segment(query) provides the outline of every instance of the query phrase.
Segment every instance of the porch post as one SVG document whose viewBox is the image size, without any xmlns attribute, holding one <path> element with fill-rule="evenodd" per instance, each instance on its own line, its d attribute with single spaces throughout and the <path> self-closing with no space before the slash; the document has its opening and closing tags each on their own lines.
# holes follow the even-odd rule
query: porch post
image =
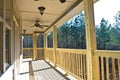
<svg viewBox="0 0 120 80">
<path fill-rule="evenodd" d="M 44 58 L 45 60 L 46 56 L 45 50 L 47 46 L 46 35 L 46 33 L 44 33 Z"/>
<path fill-rule="evenodd" d="M 36 33 L 33 33 L 33 55 L 35 61 L 37 57 L 37 38 Z"/>
<path fill-rule="evenodd" d="M 95 30 L 94 15 L 93 0 L 83 0 L 84 2 L 85 17 L 85 21 L 86 31 L 86 44 L 88 52 L 87 55 L 87 80 L 99 80 L 99 68 L 98 70 L 99 66 L 98 57 L 95 57 L 94 54 L 94 50 L 96 50 L 96 34 Z"/>
<path fill-rule="evenodd" d="M 54 26 L 53 29 L 53 43 L 54 53 L 53 57 L 54 55 L 54 63 L 56 67 L 56 54 L 57 42 L 57 26 Z"/>
</svg>

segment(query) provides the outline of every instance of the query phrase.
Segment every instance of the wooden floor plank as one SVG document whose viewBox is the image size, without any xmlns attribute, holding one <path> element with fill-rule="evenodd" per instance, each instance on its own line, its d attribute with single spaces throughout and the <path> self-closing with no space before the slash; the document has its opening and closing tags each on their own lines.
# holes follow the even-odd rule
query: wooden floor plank
<svg viewBox="0 0 120 80">
<path fill-rule="evenodd" d="M 21 72 L 21 76 L 20 80 L 69 80 L 65 75 L 61 73 L 51 65 L 47 62 L 44 60 L 38 60 L 34 61 L 27 61 L 23 62 L 21 68 L 22 66 Z"/>
<path fill-rule="evenodd" d="M 38 60 L 36 61 L 32 61 L 32 66 L 35 79 L 36 80 L 69 80 L 69 79 L 65 77 L 65 76 L 61 74 L 53 67 L 45 61 L 43 60 Z"/>
<path fill-rule="evenodd" d="M 27 59 L 23 59 L 22 64 L 20 66 L 20 71 L 21 69 L 20 74 L 20 79 L 18 80 L 30 80 L 29 77 L 29 60 Z"/>
</svg>

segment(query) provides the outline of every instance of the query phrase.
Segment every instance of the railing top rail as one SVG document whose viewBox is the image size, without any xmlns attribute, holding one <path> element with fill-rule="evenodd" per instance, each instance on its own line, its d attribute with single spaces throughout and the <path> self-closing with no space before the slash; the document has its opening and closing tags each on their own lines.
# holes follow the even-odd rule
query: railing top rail
<svg viewBox="0 0 120 80">
<path fill-rule="evenodd" d="M 34 49 L 32 48 L 22 48 L 24 49 L 28 49 L 26 50 L 30 49 Z M 39 49 L 45 49 L 43 48 L 36 48 Z"/>
<path fill-rule="evenodd" d="M 43 49 L 45 48 L 36 48 L 39 50 Z"/>
<path fill-rule="evenodd" d="M 73 53 L 78 54 L 87 54 L 87 50 L 83 49 L 66 49 L 58 48 L 55 50 L 57 50 L 64 53 L 64 52 L 68 53 L 72 53 L 75 54 Z"/>
<path fill-rule="evenodd" d="M 64 50 L 68 51 L 68 50 L 72 51 L 76 50 L 77 52 L 77 50 L 82 51 L 88 51 L 85 49 L 74 49 L 62 48 L 57 48 L 57 50 Z"/>
<path fill-rule="evenodd" d="M 95 57 L 96 56 L 108 57 L 115 58 L 120 58 L 120 51 L 107 50 L 95 50 L 94 53 Z"/>
<path fill-rule="evenodd" d="M 30 50 L 34 48 L 32 48 L 23 48 L 23 50 Z"/>
</svg>

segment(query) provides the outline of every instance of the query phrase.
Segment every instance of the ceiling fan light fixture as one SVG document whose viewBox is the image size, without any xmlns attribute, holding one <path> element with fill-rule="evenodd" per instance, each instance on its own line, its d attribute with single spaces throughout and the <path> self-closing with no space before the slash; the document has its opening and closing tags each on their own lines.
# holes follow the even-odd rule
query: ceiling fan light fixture
<svg viewBox="0 0 120 80">
<path fill-rule="evenodd" d="M 65 0 L 58 0 L 62 3 L 65 3 L 67 1 Z"/>
<path fill-rule="evenodd" d="M 26 30 L 23 30 L 24 35 L 26 32 Z"/>
<path fill-rule="evenodd" d="M 41 15 L 43 15 L 45 8 L 46 7 L 41 6 L 39 7 L 38 8 L 38 9 Z"/>
<path fill-rule="evenodd" d="M 40 1 L 38 0 L 33 0 L 36 1 Z"/>
</svg>

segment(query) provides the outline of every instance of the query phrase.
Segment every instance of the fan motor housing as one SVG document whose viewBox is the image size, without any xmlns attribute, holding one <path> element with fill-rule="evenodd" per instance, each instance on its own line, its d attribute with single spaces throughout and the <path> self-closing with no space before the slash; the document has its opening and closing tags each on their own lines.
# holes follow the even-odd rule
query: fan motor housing
<svg viewBox="0 0 120 80">
<path fill-rule="evenodd" d="M 41 25 L 39 23 L 35 23 L 35 26 L 38 27 Z"/>
</svg>

